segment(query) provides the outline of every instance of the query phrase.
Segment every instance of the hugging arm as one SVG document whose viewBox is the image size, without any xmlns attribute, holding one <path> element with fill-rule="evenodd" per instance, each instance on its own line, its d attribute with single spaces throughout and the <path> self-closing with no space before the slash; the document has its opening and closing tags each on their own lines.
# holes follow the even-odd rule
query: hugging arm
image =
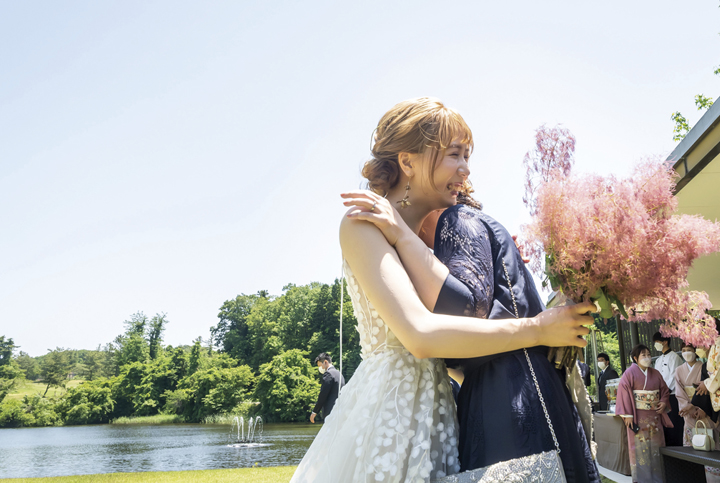
<svg viewBox="0 0 720 483">
<path fill-rule="evenodd" d="M 346 206 L 355 206 L 360 208 L 351 215 L 357 220 L 371 221 L 382 233 L 388 242 L 395 250 L 414 286 L 421 301 L 429 311 L 465 315 L 465 308 L 470 305 L 474 305 L 474 296 L 471 290 L 452 275 L 447 266 L 438 260 L 419 237 L 411 230 L 387 200 L 372 192 L 363 190 L 343 194 Z M 438 302 L 443 307 L 435 307 Z"/>
<path fill-rule="evenodd" d="M 588 304 L 580 304 L 560 310 L 561 317 L 552 317 L 546 312 L 534 317 L 509 320 L 488 320 L 482 324 L 477 324 L 472 318 L 433 314 L 422 303 L 397 253 L 377 227 L 370 223 L 345 217 L 341 223 L 340 238 L 343 254 L 371 303 L 401 342 L 414 356 L 421 358 L 470 358 L 515 350 L 538 345 L 558 346 L 567 345 L 585 345 L 577 336 L 586 334 L 588 330 L 581 326 L 589 322 L 581 314 L 588 310 Z"/>
</svg>

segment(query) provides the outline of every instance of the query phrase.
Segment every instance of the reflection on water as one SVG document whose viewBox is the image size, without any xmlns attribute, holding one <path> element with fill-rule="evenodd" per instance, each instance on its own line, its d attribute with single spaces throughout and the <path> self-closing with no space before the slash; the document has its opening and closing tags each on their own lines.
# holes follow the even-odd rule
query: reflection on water
<svg viewBox="0 0 720 483">
<path fill-rule="evenodd" d="M 53 476 L 119 472 L 154 471 L 170 471 L 249 467 L 257 463 L 261 466 L 281 466 L 298 464 L 321 426 L 308 424 L 267 424 L 264 429 L 262 442 L 268 446 L 232 447 L 236 442 L 230 434 L 229 425 L 211 425 L 179 424 L 175 425 L 109 425 L 41 428 L 0 429 L 0 478 Z"/>
</svg>

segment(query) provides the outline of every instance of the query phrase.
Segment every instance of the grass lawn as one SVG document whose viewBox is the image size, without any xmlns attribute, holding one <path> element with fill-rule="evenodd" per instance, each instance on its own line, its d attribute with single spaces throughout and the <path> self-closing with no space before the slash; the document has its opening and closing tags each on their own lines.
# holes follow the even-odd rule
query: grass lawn
<svg viewBox="0 0 720 483">
<path fill-rule="evenodd" d="M 21 400 L 25 395 L 32 396 L 38 394 L 42 396 L 46 388 L 46 383 L 31 381 L 23 379 L 18 384 L 7 397 L 9 399 L 14 399 Z M 66 391 L 66 389 L 58 388 L 50 388 L 47 393 L 46 397 L 58 397 L 63 395 Z M 85 381 L 80 379 L 73 379 L 66 382 L 68 388 L 73 388 Z"/>
<path fill-rule="evenodd" d="M 38 478 L 0 479 L 3 483 L 7 482 L 70 483 L 190 483 L 198 482 L 207 483 L 278 483 L 289 482 L 296 467 L 267 467 L 263 468 L 253 468 L 210 470 L 165 472 L 115 473 L 107 474 Z"/>
<path fill-rule="evenodd" d="M 90 475 L 41 478 L 0 479 L 3 483 L 7 482 L 70 483 L 190 483 L 198 482 L 207 483 L 280 483 L 289 482 L 296 467 L 268 467 L 264 468 L 252 468 L 191 471 L 163 472 L 118 473 Z M 615 483 L 615 482 L 601 475 L 602 483 Z"/>
</svg>

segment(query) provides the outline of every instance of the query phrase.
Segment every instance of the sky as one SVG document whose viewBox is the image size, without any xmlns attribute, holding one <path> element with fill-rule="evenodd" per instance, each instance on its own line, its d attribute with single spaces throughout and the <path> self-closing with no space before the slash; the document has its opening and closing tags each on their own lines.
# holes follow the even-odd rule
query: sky
<svg viewBox="0 0 720 483">
<path fill-rule="evenodd" d="M 0 1 L 0 331 L 33 357 L 55 348 L 93 349 L 123 332 L 123 322 L 136 312 L 167 314 L 166 344 L 177 345 L 208 337 L 223 301 L 262 290 L 279 296 L 286 284 L 331 283 L 341 272 L 338 226 L 345 210 L 338 193 L 363 186 L 359 170 L 369 157 L 371 134 L 381 116 L 398 101 L 419 96 L 436 96 L 462 114 L 476 138 L 470 177 L 486 211 L 515 233 L 530 219 L 523 205 L 523 156 L 533 145 L 537 126 L 561 124 L 577 136 L 576 171 L 628 175 L 634 163 L 647 156 L 667 156 L 673 149 L 671 114 L 679 109 L 693 124 L 701 115 L 692 102 L 696 93 L 715 98 L 720 90 L 720 78 L 712 73 L 720 63 L 720 11 L 717 1 L 578 1 L 448 2 L 408 1 L 327 2 L 47 1 Z"/>
</svg>

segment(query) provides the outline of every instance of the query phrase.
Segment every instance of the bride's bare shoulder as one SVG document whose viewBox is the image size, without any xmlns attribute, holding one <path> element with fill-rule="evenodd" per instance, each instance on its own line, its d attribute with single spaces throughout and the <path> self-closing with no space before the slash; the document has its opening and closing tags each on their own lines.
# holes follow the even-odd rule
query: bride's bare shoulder
<svg viewBox="0 0 720 483">
<path fill-rule="evenodd" d="M 339 228 L 340 244 L 344 253 L 349 252 L 361 251 L 368 248 L 377 249 L 383 247 L 391 248 L 385 238 L 377 227 L 369 222 L 361 220 L 349 218 L 347 215 L 355 211 L 351 209 L 344 215 Z"/>
</svg>

